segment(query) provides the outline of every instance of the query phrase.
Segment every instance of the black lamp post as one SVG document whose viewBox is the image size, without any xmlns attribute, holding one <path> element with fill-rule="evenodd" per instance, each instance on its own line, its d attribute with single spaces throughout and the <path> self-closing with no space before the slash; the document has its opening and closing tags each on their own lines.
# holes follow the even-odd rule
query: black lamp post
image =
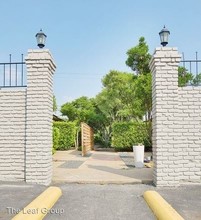
<svg viewBox="0 0 201 220">
<path fill-rule="evenodd" d="M 170 34 L 170 32 L 164 25 L 164 28 L 159 32 L 161 43 L 162 46 L 166 46 L 168 43 L 168 38 Z"/>
<path fill-rule="evenodd" d="M 39 48 L 43 48 L 45 45 L 46 38 L 47 36 L 42 32 L 42 28 L 39 33 L 38 31 L 37 35 L 36 33 L 37 44 Z"/>
</svg>

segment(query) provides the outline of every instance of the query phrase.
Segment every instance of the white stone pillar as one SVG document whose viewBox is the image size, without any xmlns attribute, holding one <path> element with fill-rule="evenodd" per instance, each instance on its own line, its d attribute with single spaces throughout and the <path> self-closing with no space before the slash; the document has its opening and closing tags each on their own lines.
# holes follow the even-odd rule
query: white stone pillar
<svg viewBox="0 0 201 220">
<path fill-rule="evenodd" d="M 48 49 L 37 49 L 35 50 L 29 50 L 26 58 L 27 72 L 27 96 L 26 119 L 26 138 L 25 161 L 25 181 L 29 183 L 35 183 L 40 184 L 47 185 L 51 183 L 52 173 L 52 127 L 53 105 L 53 74 L 56 67 L 54 63 L 53 59 Z"/>
<path fill-rule="evenodd" d="M 178 54 L 177 48 L 162 47 L 156 49 L 150 63 L 150 67 L 152 74 L 152 113 L 153 117 L 152 122 L 153 133 L 152 137 L 153 145 L 154 177 L 154 184 L 157 186 L 175 186 L 179 185 L 180 174 L 179 165 L 180 156 L 179 152 L 182 150 L 178 148 L 177 141 L 177 137 L 180 131 L 177 119 L 178 109 L 178 65 L 182 56 Z"/>
</svg>

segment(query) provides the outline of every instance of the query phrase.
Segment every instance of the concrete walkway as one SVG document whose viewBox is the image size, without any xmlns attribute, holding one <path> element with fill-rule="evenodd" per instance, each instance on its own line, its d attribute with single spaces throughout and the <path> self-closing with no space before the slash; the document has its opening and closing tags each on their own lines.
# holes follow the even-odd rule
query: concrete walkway
<svg viewBox="0 0 201 220">
<path fill-rule="evenodd" d="M 67 151 L 58 151 L 54 154 L 53 159 L 53 183 L 57 183 L 61 182 L 66 183 L 80 183 L 103 184 L 111 183 L 116 184 L 124 184 L 147 183 L 152 183 L 152 168 L 143 168 L 139 169 L 132 166 L 132 162 L 134 162 L 133 153 L 125 153 L 109 152 L 93 151 L 86 157 L 81 157 L 81 152 L 73 150 Z"/>
</svg>

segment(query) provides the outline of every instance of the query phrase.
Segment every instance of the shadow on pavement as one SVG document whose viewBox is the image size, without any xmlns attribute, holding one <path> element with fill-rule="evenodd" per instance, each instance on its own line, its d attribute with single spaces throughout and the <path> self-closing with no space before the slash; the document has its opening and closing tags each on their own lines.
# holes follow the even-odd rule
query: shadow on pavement
<svg viewBox="0 0 201 220">
<path fill-rule="evenodd" d="M 120 175 L 123 176 L 128 177 L 141 181 L 141 183 L 147 183 L 152 184 L 153 180 L 152 179 L 152 168 L 150 171 L 150 168 L 143 168 L 139 169 L 135 168 L 129 169 L 125 169 L 119 170 L 121 169 L 115 169 L 111 167 L 105 166 L 101 166 L 89 165 L 87 166 L 91 169 L 94 169 L 107 172 L 114 174 Z"/>
</svg>

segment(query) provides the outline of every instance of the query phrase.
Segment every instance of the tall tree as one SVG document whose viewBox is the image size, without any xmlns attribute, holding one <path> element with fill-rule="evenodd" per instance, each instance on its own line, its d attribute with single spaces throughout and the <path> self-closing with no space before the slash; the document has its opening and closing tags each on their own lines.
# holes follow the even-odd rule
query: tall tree
<svg viewBox="0 0 201 220">
<path fill-rule="evenodd" d="M 152 113 L 151 115 L 152 109 L 152 88 L 151 83 L 152 79 L 151 77 L 151 73 L 147 73 L 146 75 L 142 74 L 137 77 L 135 88 L 136 88 L 135 92 L 135 96 L 136 100 L 138 100 L 140 112 L 142 117 L 144 117 L 146 131 L 148 131 L 144 133 L 148 135 L 145 137 L 147 144 L 147 145 L 151 146 L 152 144 L 152 122 L 151 124 L 152 118 Z"/>
<path fill-rule="evenodd" d="M 94 107 L 91 99 L 87 97 L 83 96 L 71 102 L 68 102 L 61 106 L 61 111 L 62 115 L 63 115 L 67 116 L 70 121 L 75 121 L 75 120 L 79 122 L 84 122 L 88 123 L 89 120 L 92 114 L 94 114 Z"/>
<path fill-rule="evenodd" d="M 128 57 L 126 61 L 126 65 L 128 66 L 134 71 L 138 74 L 145 74 L 150 72 L 149 65 L 149 61 L 150 63 L 151 56 L 149 53 L 149 48 L 146 42 L 144 37 L 140 37 L 138 45 L 128 50 L 127 53 Z"/>
<path fill-rule="evenodd" d="M 142 115 L 146 116 L 146 121 L 150 121 L 151 119 L 151 113 L 152 101 L 151 103 L 152 98 L 151 81 L 151 75 L 149 67 L 149 63 L 151 58 L 151 56 L 149 53 L 149 48 L 146 42 L 144 37 L 140 37 L 138 45 L 132 48 L 127 51 L 128 59 L 127 57 L 126 63 L 132 70 L 138 73 L 135 86 L 135 90 L 134 94 L 135 98 L 137 101 L 138 105 L 138 109 L 141 114 Z"/>
<path fill-rule="evenodd" d="M 112 70 L 102 79 L 103 88 L 101 92 L 96 96 L 95 100 L 96 106 L 96 110 L 97 114 L 104 116 L 104 122 L 100 132 L 104 142 L 107 146 L 110 143 L 112 130 L 112 124 L 115 122 L 127 121 L 140 119 L 142 117 L 142 113 L 140 113 L 138 107 L 139 103 L 135 96 L 135 85 L 137 77 L 130 73 L 128 73 Z"/>
<path fill-rule="evenodd" d="M 136 84 L 137 77 L 131 73 L 127 73 L 113 70 L 114 71 L 110 71 L 103 79 L 102 82 L 104 87 L 105 93 L 107 93 L 108 94 L 103 97 L 108 97 L 107 100 L 112 103 L 109 105 L 116 109 L 116 117 L 113 119 L 116 121 L 129 120 L 132 118 L 136 118 L 141 117 L 141 114 L 138 107 L 139 107 L 139 103 L 135 96 Z"/>
<path fill-rule="evenodd" d="M 146 138 L 149 145 L 151 145 L 152 131 L 151 119 L 152 101 L 151 77 L 150 69 L 149 68 L 149 64 L 151 57 L 149 53 L 149 48 L 146 42 L 144 37 L 140 37 L 138 45 L 128 50 L 127 53 L 128 57 L 126 61 L 127 66 L 129 66 L 136 74 L 137 72 L 137 78 L 135 82 L 135 88 L 134 92 L 135 102 L 137 105 L 133 105 L 132 108 L 136 110 L 137 109 L 140 116 L 145 118 L 146 127 L 147 131 L 146 133 L 148 134 Z"/>
</svg>

